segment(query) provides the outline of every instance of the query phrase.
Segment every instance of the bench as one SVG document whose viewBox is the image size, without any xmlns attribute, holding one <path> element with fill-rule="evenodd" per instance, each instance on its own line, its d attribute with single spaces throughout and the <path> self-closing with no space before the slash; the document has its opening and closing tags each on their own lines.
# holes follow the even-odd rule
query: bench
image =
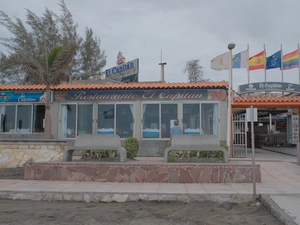
<svg viewBox="0 0 300 225">
<path fill-rule="evenodd" d="M 177 134 L 172 138 L 171 147 L 166 148 L 164 151 L 164 159 L 166 163 L 168 160 L 168 155 L 170 151 L 222 151 L 223 153 L 223 162 L 226 163 L 228 162 L 228 152 L 225 148 L 220 146 L 220 142 L 217 136 L 213 135 L 209 135 L 189 134 Z"/>
<path fill-rule="evenodd" d="M 105 134 L 101 135 L 97 134 L 81 134 L 76 137 L 75 141 L 74 146 L 66 146 L 66 147 L 64 151 L 63 158 L 63 162 L 72 161 L 73 152 L 76 150 L 117 150 L 120 156 L 120 161 L 122 162 L 126 162 L 127 160 L 127 153 L 126 149 L 121 146 L 121 140 L 119 136 L 114 134 Z"/>
</svg>

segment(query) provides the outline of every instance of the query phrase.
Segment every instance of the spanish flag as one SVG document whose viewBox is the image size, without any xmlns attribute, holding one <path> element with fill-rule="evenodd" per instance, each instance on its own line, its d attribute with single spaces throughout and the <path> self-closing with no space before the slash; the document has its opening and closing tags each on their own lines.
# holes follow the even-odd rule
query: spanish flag
<svg viewBox="0 0 300 225">
<path fill-rule="evenodd" d="M 265 69 L 265 51 L 263 51 L 249 58 L 249 70 L 252 70 Z"/>
</svg>

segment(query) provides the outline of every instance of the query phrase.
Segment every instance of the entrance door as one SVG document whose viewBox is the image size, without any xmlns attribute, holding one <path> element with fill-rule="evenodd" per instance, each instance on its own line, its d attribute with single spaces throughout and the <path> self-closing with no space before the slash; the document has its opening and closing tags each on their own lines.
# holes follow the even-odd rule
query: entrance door
<svg viewBox="0 0 300 225">
<path fill-rule="evenodd" d="M 232 141 L 233 157 L 247 157 L 247 124 L 245 116 L 245 114 L 241 114 L 243 115 L 232 115 L 232 134 L 233 139 Z"/>
</svg>

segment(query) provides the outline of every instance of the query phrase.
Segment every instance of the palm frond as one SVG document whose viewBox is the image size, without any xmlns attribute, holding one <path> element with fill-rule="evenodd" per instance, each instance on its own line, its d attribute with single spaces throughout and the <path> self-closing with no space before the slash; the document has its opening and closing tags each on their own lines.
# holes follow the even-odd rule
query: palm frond
<svg viewBox="0 0 300 225">
<path fill-rule="evenodd" d="M 64 47 L 62 46 L 55 46 L 55 47 L 51 49 L 50 53 L 48 55 L 48 68 L 51 68 L 53 63 L 55 59 L 59 53 L 59 52 L 63 50 Z"/>
<path fill-rule="evenodd" d="M 76 53 L 76 51 L 79 47 L 80 43 L 81 43 L 82 39 L 80 39 L 76 42 L 74 42 L 65 47 L 59 51 L 57 51 L 54 59 L 52 63 L 50 68 L 51 78 L 51 83 L 55 83 L 59 80 L 63 81 L 63 78 L 65 79 L 67 77 L 61 77 L 59 78 L 62 74 L 66 74 L 66 71 L 71 65 L 72 60 Z M 59 50 L 59 49 L 60 48 L 56 49 Z"/>
<path fill-rule="evenodd" d="M 46 72 L 45 71 L 37 61 L 31 56 L 27 54 L 19 53 L 21 54 L 16 54 L 12 55 L 4 62 L 3 67 L 4 70 L 9 69 L 15 69 L 23 71 L 26 75 L 26 81 L 34 80 L 41 83 L 46 83 L 45 76 Z"/>
</svg>

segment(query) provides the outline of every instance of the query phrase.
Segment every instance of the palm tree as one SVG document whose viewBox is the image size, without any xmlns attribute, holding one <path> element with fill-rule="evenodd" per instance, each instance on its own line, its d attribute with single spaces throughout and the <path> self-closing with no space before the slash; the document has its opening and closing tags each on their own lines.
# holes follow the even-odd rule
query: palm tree
<svg viewBox="0 0 300 225">
<path fill-rule="evenodd" d="M 45 52 L 45 62 L 40 62 L 32 56 L 28 54 L 22 53 L 12 54 L 4 64 L 4 69 L 19 69 L 24 72 L 26 77 L 24 81 L 31 83 L 34 81 L 34 83 L 45 84 L 46 88 L 45 121 L 45 139 L 51 139 L 51 127 L 50 104 L 50 89 L 52 85 L 57 85 L 64 81 L 69 81 L 71 74 L 68 73 L 68 69 L 71 65 L 72 59 L 75 55 L 78 48 L 82 40 L 80 38 L 77 42 L 73 42 L 66 46 L 59 46 L 53 47 L 48 54 L 46 49 Z"/>
</svg>

